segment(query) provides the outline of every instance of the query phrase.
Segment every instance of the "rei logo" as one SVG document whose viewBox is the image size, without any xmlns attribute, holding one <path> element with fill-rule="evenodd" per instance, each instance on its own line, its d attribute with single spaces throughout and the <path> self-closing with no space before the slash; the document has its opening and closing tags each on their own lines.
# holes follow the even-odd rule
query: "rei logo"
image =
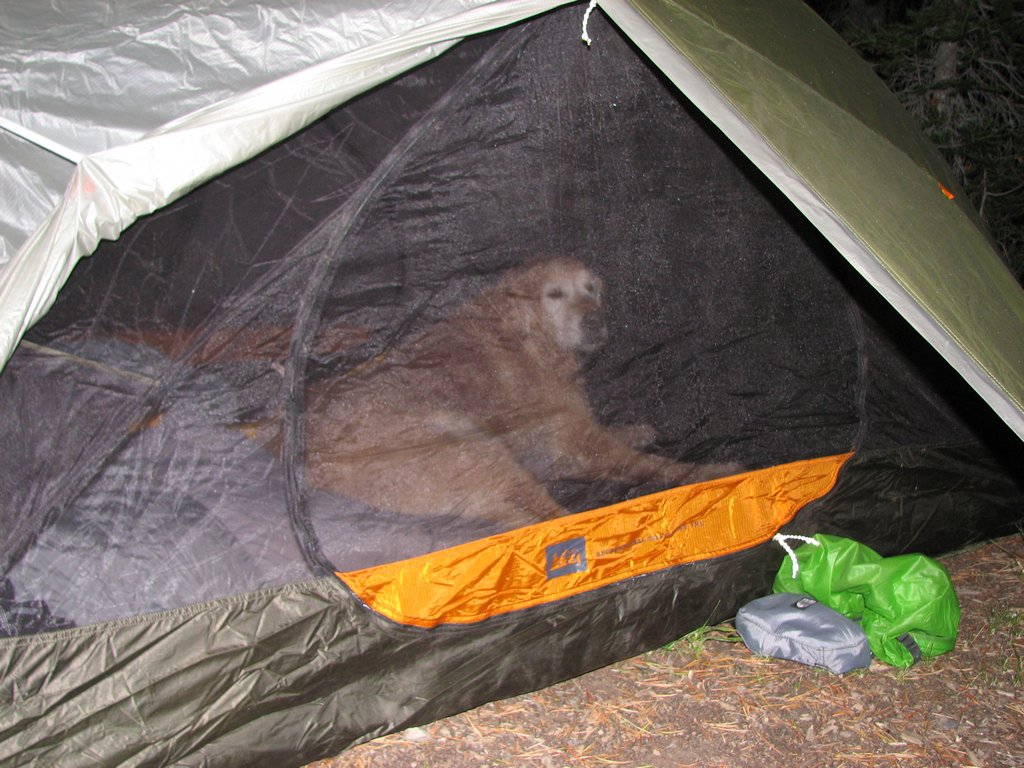
<svg viewBox="0 0 1024 768">
<path fill-rule="evenodd" d="M 546 550 L 546 572 L 548 580 L 573 573 L 583 572 L 588 569 L 585 538 L 580 537 L 549 545 Z"/>
</svg>

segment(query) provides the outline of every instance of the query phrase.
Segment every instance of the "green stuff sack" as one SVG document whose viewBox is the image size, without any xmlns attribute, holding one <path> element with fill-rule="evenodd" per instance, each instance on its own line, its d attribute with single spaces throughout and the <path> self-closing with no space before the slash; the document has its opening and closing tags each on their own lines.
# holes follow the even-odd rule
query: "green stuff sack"
<svg viewBox="0 0 1024 768">
<path fill-rule="evenodd" d="M 919 657 L 932 657 L 954 648 L 960 617 L 960 607 L 950 578 L 944 567 L 935 560 L 920 554 L 909 554 L 885 558 L 866 546 L 845 538 L 820 534 L 813 538 L 819 544 L 806 543 L 792 552 L 795 564 L 787 557 L 775 578 L 773 592 L 805 593 L 862 625 L 874 656 L 896 667 L 910 667 Z"/>
</svg>

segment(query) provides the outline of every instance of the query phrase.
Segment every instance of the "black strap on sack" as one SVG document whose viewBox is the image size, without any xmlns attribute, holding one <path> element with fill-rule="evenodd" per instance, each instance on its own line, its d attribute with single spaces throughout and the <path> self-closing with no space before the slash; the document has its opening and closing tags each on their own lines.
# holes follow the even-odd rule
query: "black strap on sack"
<svg viewBox="0 0 1024 768">
<path fill-rule="evenodd" d="M 913 658 L 913 663 L 918 663 L 922 656 L 921 649 L 916 641 L 909 632 L 901 635 L 897 639 L 911 654 Z"/>
</svg>

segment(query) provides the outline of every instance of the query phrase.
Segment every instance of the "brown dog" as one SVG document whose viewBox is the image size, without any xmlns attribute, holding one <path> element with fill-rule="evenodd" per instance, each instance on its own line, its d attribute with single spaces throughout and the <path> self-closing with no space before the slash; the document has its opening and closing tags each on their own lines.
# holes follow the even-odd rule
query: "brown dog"
<svg viewBox="0 0 1024 768">
<path fill-rule="evenodd" d="M 580 263 L 567 258 L 553 258 L 507 272 L 501 280 L 410 343 L 365 369 L 311 386 L 306 398 L 306 479 L 311 485 L 359 499 L 375 507 L 416 514 L 461 514 L 518 525 L 567 513 L 547 492 L 542 481 L 562 477 L 673 485 L 737 471 L 736 465 L 686 465 L 636 450 L 655 438 L 650 427 L 604 428 L 596 421 L 581 384 L 579 355 L 596 351 L 608 337 L 602 313 L 602 281 Z"/>
</svg>

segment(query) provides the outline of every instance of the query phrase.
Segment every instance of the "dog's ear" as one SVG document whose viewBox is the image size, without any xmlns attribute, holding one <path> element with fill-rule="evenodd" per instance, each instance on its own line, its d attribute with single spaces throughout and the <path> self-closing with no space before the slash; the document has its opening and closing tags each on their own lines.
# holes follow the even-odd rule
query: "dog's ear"
<svg viewBox="0 0 1024 768">
<path fill-rule="evenodd" d="M 477 302 L 490 317 L 491 326 L 499 335 L 506 336 L 510 342 L 521 343 L 526 339 L 535 339 L 539 335 L 548 332 L 541 315 L 541 295 L 548 271 L 539 259 L 529 266 L 522 265 L 506 272 L 498 283 L 483 291 Z"/>
<path fill-rule="evenodd" d="M 506 310 L 502 315 L 501 322 L 521 339 L 532 338 L 544 330 L 540 315 L 540 297 L 543 283 L 538 274 L 531 272 L 518 274 L 506 294 L 508 304 Z"/>
</svg>

